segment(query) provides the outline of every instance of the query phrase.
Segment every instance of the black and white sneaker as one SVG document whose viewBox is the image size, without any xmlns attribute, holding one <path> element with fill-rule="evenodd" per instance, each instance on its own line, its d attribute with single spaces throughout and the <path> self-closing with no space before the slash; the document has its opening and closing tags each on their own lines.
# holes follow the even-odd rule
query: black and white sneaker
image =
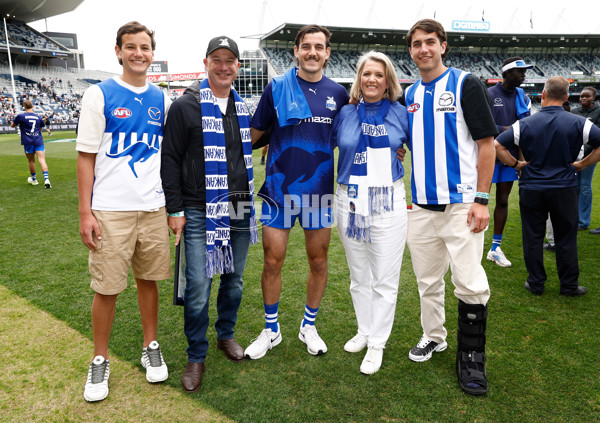
<svg viewBox="0 0 600 423">
<path fill-rule="evenodd" d="M 447 349 L 447 342 L 445 341 L 438 343 L 428 339 L 424 334 L 421 339 L 417 345 L 410 350 L 409 355 L 409 359 L 416 362 L 423 362 L 429 360 L 432 356 L 434 352 L 441 352 Z"/>
<path fill-rule="evenodd" d="M 168 369 L 161 352 L 160 347 L 157 341 L 153 341 L 145 348 L 143 348 L 141 362 L 142 366 L 146 369 L 146 378 L 148 382 L 153 383 L 164 382 L 168 377 Z"/>
<path fill-rule="evenodd" d="M 100 401 L 106 398 L 109 392 L 108 384 L 109 374 L 110 376 L 109 360 L 107 360 L 101 355 L 97 355 L 90 364 L 88 374 L 87 380 L 84 391 L 84 397 L 86 401 L 91 402 Z"/>
</svg>

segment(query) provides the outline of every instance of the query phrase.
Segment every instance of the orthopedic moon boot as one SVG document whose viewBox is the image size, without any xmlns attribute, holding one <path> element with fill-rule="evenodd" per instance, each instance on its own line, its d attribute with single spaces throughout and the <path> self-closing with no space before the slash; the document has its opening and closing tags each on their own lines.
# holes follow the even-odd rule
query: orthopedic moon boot
<svg viewBox="0 0 600 423">
<path fill-rule="evenodd" d="M 487 316 L 488 312 L 487 305 L 475 304 L 467 304 L 459 300 L 458 309 L 458 324 L 457 369 L 458 380 L 462 390 L 471 395 L 484 395 L 488 390 L 486 370 L 486 358 L 485 353 L 486 335 L 485 337 Z"/>
</svg>

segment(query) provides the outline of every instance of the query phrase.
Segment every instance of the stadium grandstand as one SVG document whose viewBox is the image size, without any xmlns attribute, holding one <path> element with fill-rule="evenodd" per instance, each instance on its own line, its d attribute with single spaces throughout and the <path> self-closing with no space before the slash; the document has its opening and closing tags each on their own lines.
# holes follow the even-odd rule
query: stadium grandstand
<svg viewBox="0 0 600 423">
<path fill-rule="evenodd" d="M 600 89 L 600 35 L 518 34 L 487 33 L 470 30 L 457 32 L 447 31 L 450 51 L 445 64 L 469 71 L 478 77 L 489 86 L 494 85 L 502 78 L 502 62 L 510 56 L 520 56 L 535 67 L 527 72 L 527 78 L 522 86 L 533 100 L 534 107 L 538 108 L 544 83 L 550 76 L 563 76 L 571 81 L 572 101 L 576 101 L 583 86 L 591 85 Z M 374 28 L 327 27 L 332 32 L 330 60 L 324 74 L 347 87 L 351 85 L 356 72 L 356 62 L 362 52 L 372 50 L 386 53 L 393 61 L 397 75 L 404 88 L 419 79 L 419 73 L 410 56 L 405 38 L 408 30 L 398 30 Z M 269 77 L 282 74 L 294 65 L 293 47 L 296 33 L 302 25 L 285 23 L 260 38 L 260 49 L 268 60 Z"/>
<path fill-rule="evenodd" d="M 112 77 L 112 73 L 85 69 L 83 52 L 78 49 L 76 34 L 37 31 L 26 24 L 74 10 L 85 0 L 24 1 L 20 0 L 0 0 L 0 10 L 7 24 L 0 22 L 0 132 L 11 132 L 10 124 L 22 100 L 29 98 L 33 101 L 36 113 L 51 116 L 51 129 L 73 129 L 78 118 L 81 96 L 90 85 Z M 507 57 L 520 56 L 533 65 L 522 86 L 532 99 L 534 109 L 539 108 L 543 84 L 548 77 L 558 75 L 568 78 L 572 83 L 572 101 L 576 102 L 582 87 L 593 86 L 600 89 L 600 35 L 588 34 L 541 34 L 491 33 L 478 30 L 479 24 L 474 27 L 456 26 L 463 29 L 448 32 L 450 52 L 445 64 L 469 71 L 490 86 L 501 80 L 501 64 Z M 357 59 L 362 52 L 372 50 L 384 52 L 393 60 L 400 83 L 405 87 L 419 79 L 419 73 L 410 56 L 405 39 L 407 30 L 357 27 L 340 27 L 328 26 L 332 33 L 331 57 L 325 75 L 349 88 L 354 78 Z M 242 52 L 240 72 L 234 86 L 253 109 L 266 85 L 274 76 L 282 75 L 295 64 L 293 50 L 295 35 L 302 24 L 285 23 L 258 37 L 258 50 Z M 180 95 L 191 81 L 204 78 L 206 74 L 195 69 L 183 74 L 149 76 L 149 81 L 169 90 L 172 97 Z"/>
<path fill-rule="evenodd" d="M 83 53 L 77 49 L 77 34 L 51 33 L 42 33 L 28 26 L 27 22 L 39 20 L 74 10 L 84 0 L 59 0 L 48 2 L 39 2 L 16 0 L 0 0 L 0 11 L 4 19 L 0 24 L 0 132 L 8 132 L 15 131 L 9 127 L 15 114 L 20 112 L 20 106 L 15 107 L 15 98 L 18 105 L 26 98 L 33 101 L 35 113 L 50 116 L 52 129 L 74 129 L 78 117 L 81 97 L 86 88 L 114 75 L 108 72 L 84 70 Z"/>
</svg>

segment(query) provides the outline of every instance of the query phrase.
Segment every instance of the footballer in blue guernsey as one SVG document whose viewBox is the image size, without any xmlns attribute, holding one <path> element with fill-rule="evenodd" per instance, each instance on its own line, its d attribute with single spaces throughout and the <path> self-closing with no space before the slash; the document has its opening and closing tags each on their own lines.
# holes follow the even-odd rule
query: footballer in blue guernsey
<svg viewBox="0 0 600 423">
<path fill-rule="evenodd" d="M 328 348 L 318 334 L 315 325 L 315 320 L 327 282 L 327 255 L 333 218 L 332 213 L 333 191 L 333 148 L 331 138 L 332 124 L 336 115 L 348 101 L 349 96 L 344 88 L 322 74 L 330 55 L 330 33 L 328 29 L 318 25 L 306 25 L 300 29 L 296 37 L 294 51 L 298 67 L 291 69 L 284 75 L 276 78 L 266 87 L 251 122 L 252 138 L 255 143 L 268 128 L 272 128 L 266 165 L 266 180 L 259 194 L 263 199 L 263 208 L 261 216 L 264 254 L 262 285 L 266 325 L 261 334 L 245 351 L 246 358 L 257 359 L 263 357 L 267 351 L 281 342 L 282 336 L 278 321 L 278 308 L 282 282 L 281 273 L 286 253 L 290 229 L 299 221 L 304 230 L 309 266 L 306 303 L 299 331 L 299 339 L 306 344 L 308 353 L 321 356 Z"/>
<path fill-rule="evenodd" d="M 32 185 L 38 185 L 35 161 L 36 155 L 44 176 L 44 187 L 51 188 L 49 177 L 48 167 L 45 158 L 45 149 L 42 134 L 42 129 L 45 125 L 43 119 L 34 113 L 34 108 L 33 103 L 29 100 L 25 100 L 22 105 L 26 112 L 17 115 L 11 125 L 13 128 L 19 126 L 21 134 L 21 143 L 24 147 L 25 154 L 28 160 L 29 170 L 31 175 L 28 179 L 28 183 Z"/>
<path fill-rule="evenodd" d="M 528 64 L 520 57 L 510 57 L 503 62 L 502 71 L 503 81 L 487 89 L 492 99 L 492 113 L 499 132 L 501 133 L 510 127 L 516 121 L 530 115 L 531 101 L 520 87 L 525 80 L 526 71 L 534 66 Z M 514 181 L 518 179 L 517 170 L 497 160 L 495 167 L 492 183 L 496 185 L 496 202 L 494 212 L 494 229 L 491 249 L 487 252 L 487 260 L 491 261 L 502 267 L 510 267 L 511 263 L 506 257 L 500 246 L 508 214 L 508 200 Z M 512 146 L 510 152 L 516 159 L 519 155 L 518 147 Z"/>
<path fill-rule="evenodd" d="M 485 355 L 487 308 L 490 291 L 486 274 L 481 264 L 483 250 L 484 232 L 489 222 L 489 212 L 487 207 L 495 157 L 494 136 L 498 133 L 490 110 L 491 100 L 487 90 L 479 80 L 468 72 L 445 66 L 443 62 L 449 51 L 445 30 L 439 22 L 428 18 L 416 23 L 408 32 L 406 38 L 411 56 L 419 70 L 421 79 L 405 90 L 404 101 L 408 110 L 412 167 L 412 208 L 408 214 L 408 242 L 421 301 L 422 338 L 409 353 L 409 359 L 418 362 L 429 360 L 434 352 L 441 352 L 447 348 L 445 323 L 444 292 L 444 276 L 451 267 L 454 293 L 458 299 L 458 330 L 456 366 L 459 385 L 467 394 L 482 395 L 488 392 Z"/>
</svg>

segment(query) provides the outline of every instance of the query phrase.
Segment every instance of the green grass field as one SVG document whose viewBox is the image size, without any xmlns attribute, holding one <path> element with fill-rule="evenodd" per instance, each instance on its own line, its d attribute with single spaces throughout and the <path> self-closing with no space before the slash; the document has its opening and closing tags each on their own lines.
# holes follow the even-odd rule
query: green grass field
<svg viewBox="0 0 600 423">
<path fill-rule="evenodd" d="M 484 397 L 470 397 L 459 390 L 454 370 L 457 302 L 447 274 L 446 302 L 449 349 L 424 363 L 411 363 L 406 354 L 421 336 L 419 298 L 408 249 L 404 258 L 394 328 L 387 345 L 381 370 L 371 377 L 358 373 L 363 354 L 344 353 L 343 344 L 357 332 L 349 291 L 349 276 L 343 248 L 335 229 L 332 233 L 328 286 L 317 319 L 318 328 L 330 351 L 321 357 L 311 357 L 296 336 L 304 307 L 307 266 L 302 229 L 293 229 L 283 273 L 283 288 L 279 311 L 283 342 L 261 360 L 232 363 L 217 349 L 214 327 L 208 327 L 210 344 L 202 390 L 192 395 L 181 394 L 180 379 L 187 360 L 182 307 L 172 306 L 172 282 L 160 282 L 161 301 L 158 338 L 171 373 L 167 383 L 147 388 L 140 360 L 142 337 L 134 283 L 119 297 L 110 347 L 115 364 L 111 377 L 109 398 L 101 403 L 87 404 L 82 397 L 88 362 L 92 359 L 90 309 L 93 293 L 89 287 L 87 252 L 79 238 L 74 142 L 45 144 L 53 189 L 27 185 L 27 163 L 16 136 L 0 136 L 0 283 L 9 289 L 0 291 L 0 421 L 75 421 L 210 420 L 229 419 L 242 422 L 404 421 L 409 422 L 577 422 L 600 421 L 600 367 L 596 341 L 600 302 L 600 288 L 598 266 L 600 237 L 579 232 L 580 283 L 588 288 L 588 295 L 577 299 L 559 296 L 554 254 L 545 252 L 548 286 L 543 297 L 534 297 L 522 287 L 527 275 L 523 262 L 517 186 L 511 197 L 509 218 L 502 247 L 514 267 L 505 269 L 484 261 L 492 292 L 489 308 L 487 342 L 489 393 Z M 245 276 L 245 289 L 235 336 L 246 347 L 264 326 L 260 278 L 262 267 L 262 246 L 251 246 Z M 595 173 L 592 227 L 600 226 L 600 172 Z M 264 178 L 264 166 L 256 165 L 257 188 Z M 55 133 L 51 139 L 74 138 L 74 133 Z M 55 318 L 56 329 L 39 329 Z M 215 320 L 214 294 L 209 315 Z M 491 232 L 487 231 L 486 252 L 491 243 Z M 259 163 L 260 153 L 257 149 L 254 163 Z M 49 368 L 40 373 L 41 362 Z"/>
</svg>

